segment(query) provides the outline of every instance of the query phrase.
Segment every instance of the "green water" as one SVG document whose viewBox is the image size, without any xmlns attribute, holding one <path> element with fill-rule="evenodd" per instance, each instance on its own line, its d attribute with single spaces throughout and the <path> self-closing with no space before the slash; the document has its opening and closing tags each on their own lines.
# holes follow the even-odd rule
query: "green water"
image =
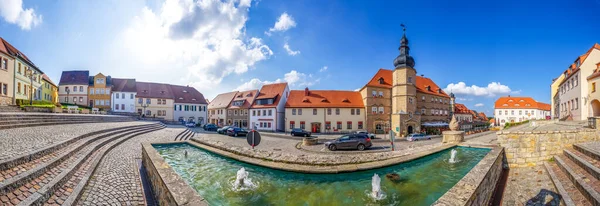
<svg viewBox="0 0 600 206">
<path fill-rule="evenodd" d="M 209 152 L 186 143 L 166 145 L 153 145 L 156 149 L 181 177 L 212 205 L 345 205 L 429 205 L 434 202 L 461 179 L 466 174 L 488 153 L 490 149 L 456 147 L 458 163 L 453 164 L 447 163 L 450 156 L 450 149 L 446 150 L 412 161 L 378 169 L 357 172 L 337 174 L 306 174 L 276 170 L 244 163 Z M 238 171 L 242 166 L 249 172 L 249 177 L 256 186 L 253 190 L 235 192 L 232 188 Z M 372 176 L 376 173 L 381 177 L 381 189 L 387 195 L 385 199 L 375 201 L 370 196 Z M 394 182 L 384 176 L 390 173 L 398 173 L 402 180 Z M 188 158 L 184 157 L 184 150 L 188 150 Z"/>
</svg>

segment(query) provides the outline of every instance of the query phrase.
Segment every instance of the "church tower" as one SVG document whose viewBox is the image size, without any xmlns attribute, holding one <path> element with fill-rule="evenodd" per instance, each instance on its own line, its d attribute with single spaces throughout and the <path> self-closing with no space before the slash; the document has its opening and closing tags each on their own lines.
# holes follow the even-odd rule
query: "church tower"
<svg viewBox="0 0 600 206">
<path fill-rule="evenodd" d="M 400 54 L 395 59 L 393 63 L 395 67 L 393 71 L 392 96 L 392 113 L 391 117 L 392 121 L 392 129 L 396 134 L 396 136 L 420 132 L 420 114 L 417 110 L 416 85 L 416 72 L 414 59 L 409 54 L 410 49 L 408 45 L 409 42 L 405 33 L 406 28 L 403 28 L 403 35 L 400 42 L 401 43 L 399 50 Z"/>
</svg>

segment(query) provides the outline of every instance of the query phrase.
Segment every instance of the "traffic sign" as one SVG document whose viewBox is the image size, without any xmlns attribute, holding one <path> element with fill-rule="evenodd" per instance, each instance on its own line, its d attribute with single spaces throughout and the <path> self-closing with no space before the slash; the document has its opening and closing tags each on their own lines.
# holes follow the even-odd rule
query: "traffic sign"
<svg viewBox="0 0 600 206">
<path fill-rule="evenodd" d="M 261 137 L 259 132 L 255 130 L 253 130 L 247 134 L 247 141 L 250 146 L 254 149 L 254 147 L 259 145 L 261 140 Z"/>
</svg>

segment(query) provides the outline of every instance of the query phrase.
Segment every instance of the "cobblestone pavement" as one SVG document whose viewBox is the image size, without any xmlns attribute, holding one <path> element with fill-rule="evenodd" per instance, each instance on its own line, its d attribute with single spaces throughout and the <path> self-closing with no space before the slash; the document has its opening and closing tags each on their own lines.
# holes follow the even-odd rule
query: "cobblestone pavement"
<svg viewBox="0 0 600 206">
<path fill-rule="evenodd" d="M 510 206 L 523 205 L 529 200 L 534 197 L 543 189 L 558 193 L 547 172 L 543 165 L 542 166 L 519 168 L 510 168 L 508 178 L 502 201 L 502 205 Z M 547 197 L 546 201 L 552 198 Z"/>
<path fill-rule="evenodd" d="M 497 137 L 496 132 L 491 132 L 482 136 L 470 138 L 467 136 L 465 137 L 465 141 L 468 143 L 474 143 L 493 144 L 497 144 Z"/>
<path fill-rule="evenodd" d="M 507 129 L 507 131 L 517 131 L 521 132 L 540 131 L 561 131 L 578 130 L 582 129 L 588 125 L 587 121 L 556 121 L 558 122 L 550 121 L 538 121 L 535 126 L 532 126 L 531 123 L 528 123 Z"/>
<path fill-rule="evenodd" d="M 169 127 L 164 129 L 135 137 L 114 148 L 107 153 L 90 179 L 89 183 L 84 190 L 82 195 L 77 204 L 78 205 L 97 205 L 100 203 L 107 205 L 145 205 L 144 197 L 139 174 L 137 161 L 141 159 L 141 143 L 146 142 L 167 142 L 172 141 L 175 136 L 185 129 L 182 127 Z"/>
<path fill-rule="evenodd" d="M 43 126 L 7 129 L 0 131 L 0 138 L 0 160 L 2 160 L 17 156 L 23 155 L 40 148 L 57 143 L 64 140 L 74 138 L 81 135 L 92 132 L 111 128 L 137 125 L 153 123 L 151 122 L 112 122 L 108 123 L 91 123 L 79 124 L 59 125 Z"/>
</svg>

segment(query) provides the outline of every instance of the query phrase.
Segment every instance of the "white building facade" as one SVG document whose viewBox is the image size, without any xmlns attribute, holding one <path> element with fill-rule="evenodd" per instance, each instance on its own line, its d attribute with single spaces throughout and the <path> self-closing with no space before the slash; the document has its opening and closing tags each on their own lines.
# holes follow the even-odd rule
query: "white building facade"
<svg viewBox="0 0 600 206">
<path fill-rule="evenodd" d="M 265 131 L 285 131 L 285 104 L 289 95 L 289 88 L 287 83 L 277 83 L 275 84 L 263 85 L 253 104 L 249 110 L 249 126 L 253 129 Z"/>
<path fill-rule="evenodd" d="M 129 92 L 113 91 L 112 95 L 111 96 L 111 101 L 113 104 L 111 109 L 115 112 L 135 113 L 136 99 L 135 97 L 137 93 L 135 92 Z"/>
<path fill-rule="evenodd" d="M 202 94 L 193 87 L 186 86 L 170 85 L 170 89 L 174 96 L 174 100 L 173 117 L 175 121 L 195 122 L 196 123 L 202 125 L 206 124 L 207 120 L 207 104 L 206 100 Z"/>
<path fill-rule="evenodd" d="M 551 118 L 551 108 L 550 104 L 538 102 L 529 97 L 512 97 L 501 97 L 496 101 L 494 113 L 496 124 L 502 126 L 507 123 L 513 123 L 520 122 L 528 120 L 547 119 Z"/>
</svg>

